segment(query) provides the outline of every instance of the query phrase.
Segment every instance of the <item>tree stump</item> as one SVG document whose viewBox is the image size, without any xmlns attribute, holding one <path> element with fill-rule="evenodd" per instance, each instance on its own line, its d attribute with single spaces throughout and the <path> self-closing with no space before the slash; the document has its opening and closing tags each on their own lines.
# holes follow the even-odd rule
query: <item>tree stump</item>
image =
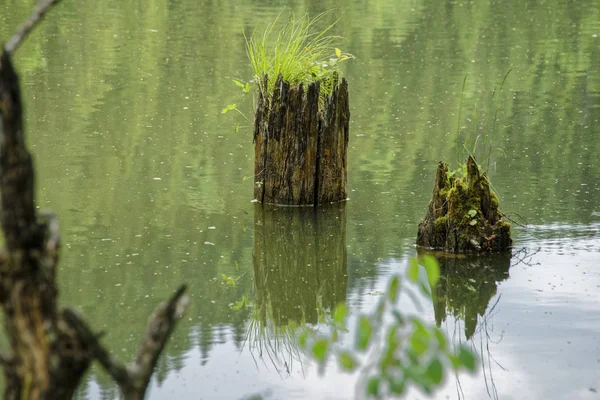
<svg viewBox="0 0 600 400">
<path fill-rule="evenodd" d="M 336 77 L 332 94 L 320 102 L 320 82 L 310 83 L 307 88 L 301 83 L 293 88 L 279 76 L 272 94 L 259 93 L 255 118 L 254 136 L 255 150 L 255 175 L 254 198 L 263 204 L 311 206 L 346 200 L 347 196 L 346 188 L 347 176 L 347 152 L 349 133 L 349 110 L 347 81 Z M 269 79 L 265 75 L 265 88 Z"/>
<path fill-rule="evenodd" d="M 448 174 L 448 165 L 440 162 L 437 169 L 432 199 L 429 204 L 427 215 L 418 225 L 417 246 L 454 253 L 473 252 L 477 253 L 502 251 L 511 247 L 512 243 L 510 231 L 510 223 L 502 219 L 502 215 L 498 207 L 498 198 L 490 189 L 490 185 L 485 173 L 481 174 L 474 159 L 469 157 L 466 167 L 466 174 L 463 178 Z"/>
<path fill-rule="evenodd" d="M 310 208 L 280 208 L 255 204 L 254 241 L 254 279 L 257 293 L 255 307 L 258 312 L 259 323 L 266 324 L 269 318 L 276 327 L 287 325 L 291 322 L 317 324 L 319 319 L 319 310 L 327 309 L 332 310 L 341 302 L 346 301 L 347 275 L 346 219 L 345 202 L 318 208 L 318 212 Z"/>
<path fill-rule="evenodd" d="M 464 320 L 465 337 L 468 341 L 476 331 L 479 318 L 484 316 L 487 311 L 490 300 L 496 295 L 498 283 L 508 279 L 512 255 L 510 251 L 499 254 L 487 255 L 457 255 L 452 257 L 444 256 L 437 256 L 440 267 L 440 278 L 432 291 L 432 297 L 436 322 L 438 328 L 445 321 L 448 315 Z"/>
</svg>

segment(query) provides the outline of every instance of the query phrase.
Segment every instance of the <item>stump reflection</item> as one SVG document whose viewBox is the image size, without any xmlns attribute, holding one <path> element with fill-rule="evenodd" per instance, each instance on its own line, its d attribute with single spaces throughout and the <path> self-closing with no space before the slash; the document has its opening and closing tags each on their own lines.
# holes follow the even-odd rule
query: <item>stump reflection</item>
<svg viewBox="0 0 600 400">
<path fill-rule="evenodd" d="M 497 292 L 497 284 L 509 278 L 509 270 L 511 259 L 511 253 L 480 256 L 446 257 L 438 257 L 440 268 L 440 278 L 432 293 L 436 323 L 439 327 L 445 321 L 447 316 L 451 315 L 464 321 L 466 340 L 470 339 L 476 331 L 479 317 L 483 318 L 493 305 L 488 304 Z"/>
<path fill-rule="evenodd" d="M 323 310 L 332 310 L 340 302 L 344 302 L 346 298 L 347 275 L 346 224 L 346 210 L 344 202 L 316 209 L 310 208 L 283 208 L 255 205 L 254 238 L 254 276 L 256 295 L 254 306 L 261 323 L 266 323 L 270 318 L 275 326 L 284 326 L 291 322 L 317 324 Z"/>
<path fill-rule="evenodd" d="M 327 322 L 330 314 L 340 302 L 345 302 L 347 281 L 346 220 L 345 202 L 314 208 L 281 208 L 255 204 L 254 239 L 254 279 L 256 292 L 252 306 L 252 318 L 248 327 L 246 343 L 251 354 L 274 366 L 278 372 L 291 374 L 295 361 L 302 365 L 302 356 L 298 344 L 298 332 L 310 325 Z"/>
</svg>

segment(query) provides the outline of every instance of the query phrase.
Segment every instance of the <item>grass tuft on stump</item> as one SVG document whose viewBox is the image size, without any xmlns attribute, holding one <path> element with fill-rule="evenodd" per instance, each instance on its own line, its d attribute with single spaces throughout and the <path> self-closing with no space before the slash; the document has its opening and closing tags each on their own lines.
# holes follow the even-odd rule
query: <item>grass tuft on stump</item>
<svg viewBox="0 0 600 400">
<path fill-rule="evenodd" d="M 334 45 L 343 38 L 328 34 L 340 18 L 323 29 L 316 28 L 332 11 L 322 13 L 311 19 L 307 13 L 297 18 L 293 12 L 283 24 L 280 20 L 281 14 L 260 33 L 255 30 L 250 37 L 245 37 L 247 54 L 253 69 L 254 77 L 254 82 L 262 96 L 268 99 L 274 91 L 279 74 L 293 88 L 301 83 L 306 87 L 313 82 L 320 82 L 320 102 L 322 106 L 324 98 L 331 95 L 340 75 L 339 65 L 344 61 L 355 57 L 350 54 L 344 53 Z"/>
</svg>

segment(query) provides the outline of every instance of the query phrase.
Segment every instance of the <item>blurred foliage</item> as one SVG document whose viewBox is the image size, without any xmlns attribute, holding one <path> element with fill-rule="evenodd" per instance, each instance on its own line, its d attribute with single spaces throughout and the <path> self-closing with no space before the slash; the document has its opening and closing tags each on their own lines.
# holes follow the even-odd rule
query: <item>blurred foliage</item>
<svg viewBox="0 0 600 400">
<path fill-rule="evenodd" d="M 455 350 L 443 331 L 418 317 L 408 315 L 396 306 L 400 294 L 410 295 L 411 290 L 400 276 L 394 276 L 391 280 L 387 291 L 381 299 L 373 313 L 358 316 L 358 321 L 353 331 L 356 333 L 353 350 L 348 350 L 336 345 L 338 331 L 345 329 L 348 312 L 346 305 L 341 304 L 336 308 L 334 321 L 331 325 L 331 335 L 311 334 L 305 331 L 300 337 L 300 342 L 303 348 L 310 348 L 313 356 L 323 368 L 330 355 L 335 356 L 342 368 L 349 372 L 359 368 L 365 384 L 364 392 L 367 397 L 377 399 L 403 396 L 412 384 L 429 395 L 444 382 L 444 376 L 464 369 L 474 372 L 476 364 L 475 354 L 465 345 Z M 422 293 L 431 297 L 431 288 L 437 285 L 440 275 L 439 265 L 435 258 L 427 254 L 417 259 L 412 259 L 409 264 L 407 275 L 409 282 L 420 287 Z M 420 266 L 425 270 L 426 280 L 420 279 Z M 391 323 L 386 322 L 387 317 L 392 319 Z"/>
</svg>

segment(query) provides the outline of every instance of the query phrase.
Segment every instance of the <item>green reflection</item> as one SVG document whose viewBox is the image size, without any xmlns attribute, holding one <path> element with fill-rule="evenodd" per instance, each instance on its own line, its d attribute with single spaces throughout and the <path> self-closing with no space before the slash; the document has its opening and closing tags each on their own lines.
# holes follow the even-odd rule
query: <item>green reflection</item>
<svg viewBox="0 0 600 400">
<path fill-rule="evenodd" d="M 440 278 L 432 294 L 436 322 L 439 327 L 449 315 L 464 321 L 466 340 L 470 339 L 476 331 L 479 319 L 485 317 L 490 301 L 497 294 L 497 284 L 508 279 L 512 253 L 508 252 L 499 254 L 476 256 L 462 256 L 458 255 L 454 257 L 438 256 L 440 267 Z"/>
<path fill-rule="evenodd" d="M 314 325 L 325 322 L 326 316 L 341 302 L 345 302 L 347 287 L 346 212 L 346 202 L 317 208 L 307 207 L 279 208 L 254 204 L 254 279 L 256 294 L 253 305 L 252 320 L 249 326 L 248 337 L 250 348 L 274 353 L 276 358 L 278 353 L 297 355 L 297 328 L 307 324 Z"/>
<path fill-rule="evenodd" d="M 156 375 L 162 381 L 183 364 L 182 358 L 190 349 L 199 348 L 203 363 L 210 359 L 217 343 L 232 342 L 241 349 L 251 315 L 244 309 L 234 311 L 229 306 L 253 291 L 253 280 L 254 262 L 252 185 L 253 153 L 250 125 L 235 133 L 233 115 L 219 113 L 226 104 L 239 101 L 231 78 L 250 79 L 251 72 L 246 58 L 242 33 L 277 15 L 286 4 L 299 15 L 305 12 L 315 15 L 330 8 L 340 8 L 344 14 L 334 33 L 346 38 L 342 49 L 358 57 L 344 69 L 350 85 L 349 197 L 347 212 L 348 280 L 316 278 L 318 270 L 307 277 L 305 288 L 288 286 L 287 294 L 267 281 L 257 293 L 257 304 L 271 304 L 273 319 L 285 324 L 319 319 L 327 284 L 337 294 L 324 303 L 343 300 L 342 282 L 360 305 L 372 287 L 373 277 L 387 272 L 374 266 L 378 257 L 400 257 L 412 251 L 416 226 L 428 206 L 436 161 L 455 159 L 454 138 L 462 80 L 469 73 L 469 89 L 465 96 L 464 127 L 488 104 L 492 88 L 498 86 L 507 70 L 512 69 L 494 142 L 500 149 L 489 174 L 501 197 L 502 210 L 512 217 L 515 212 L 535 224 L 555 224 L 557 237 L 570 234 L 560 224 L 590 223 L 600 208 L 600 139 L 600 4 L 597 0 L 532 2 L 518 0 L 439 3 L 432 0 L 350 0 L 238 1 L 150 0 L 145 2 L 111 1 L 62 1 L 20 49 L 15 58 L 21 77 L 27 119 L 26 128 L 38 170 L 37 187 L 40 208 L 52 208 L 60 218 L 64 243 L 59 270 L 62 304 L 78 305 L 97 329 L 108 331 L 104 342 L 122 359 L 132 358 L 148 316 L 158 302 L 185 280 L 193 290 L 189 312 L 174 334 Z M 30 11 L 36 0 L 8 0 L 0 2 L 0 38 L 7 38 Z M 105 398 L 114 398 L 114 387 L 94 370 L 92 379 L 104 386 Z M 239 279 L 235 288 L 222 284 L 221 273 Z M 304 304 L 300 310 L 281 307 L 279 300 Z M 285 285 L 285 272 L 278 268 L 280 284 Z M 213 382 L 203 381 L 197 385 L 212 388 Z M 232 352 L 229 360 L 234 363 L 239 354 Z M 517 228 L 514 238 L 518 245 L 520 233 Z M 243 111 L 250 116 L 251 103 Z M 309 289 L 321 294 L 307 295 Z"/>
</svg>

